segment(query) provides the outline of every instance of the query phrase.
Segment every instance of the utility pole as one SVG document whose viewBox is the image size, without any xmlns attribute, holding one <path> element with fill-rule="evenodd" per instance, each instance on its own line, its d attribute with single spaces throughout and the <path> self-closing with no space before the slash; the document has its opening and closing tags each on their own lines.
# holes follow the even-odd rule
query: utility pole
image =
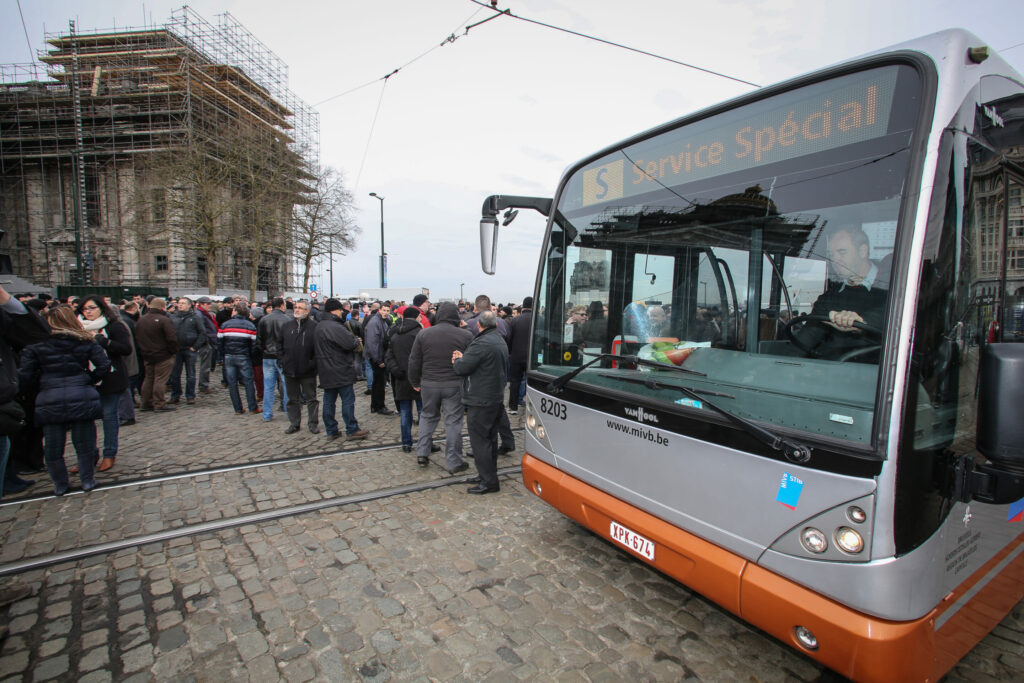
<svg viewBox="0 0 1024 683">
<path fill-rule="evenodd" d="M 384 243 L 384 222 L 383 205 L 385 197 L 379 195 L 375 192 L 372 192 L 368 195 L 374 197 L 380 201 L 380 226 L 381 244 L 380 267 L 380 286 L 382 289 L 387 288 L 386 269 L 387 265 L 385 248 Z"/>
</svg>

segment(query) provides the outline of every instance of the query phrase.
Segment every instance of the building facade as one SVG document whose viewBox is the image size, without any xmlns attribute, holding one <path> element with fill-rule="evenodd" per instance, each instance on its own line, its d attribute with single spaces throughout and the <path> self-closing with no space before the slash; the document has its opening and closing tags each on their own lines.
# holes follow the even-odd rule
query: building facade
<svg viewBox="0 0 1024 683">
<path fill-rule="evenodd" d="M 214 26 L 185 7 L 163 26 L 82 33 L 72 25 L 67 33 L 46 36 L 49 47 L 38 64 L 0 66 L 0 228 L 7 232 L 0 249 L 10 254 L 16 274 L 39 285 L 79 284 L 187 287 L 278 292 L 288 288 L 294 278 L 291 232 L 293 207 L 302 201 L 318 164 L 318 116 L 287 88 L 287 67 L 227 13 Z"/>
</svg>

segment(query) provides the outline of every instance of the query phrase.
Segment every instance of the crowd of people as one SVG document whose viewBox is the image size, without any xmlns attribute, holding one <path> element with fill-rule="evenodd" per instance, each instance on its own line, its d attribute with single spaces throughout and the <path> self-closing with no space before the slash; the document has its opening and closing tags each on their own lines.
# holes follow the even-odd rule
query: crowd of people
<svg viewBox="0 0 1024 683">
<path fill-rule="evenodd" d="M 70 490 L 69 474 L 78 474 L 84 492 L 97 487 L 96 474 L 116 467 L 119 430 L 136 424 L 139 412 L 163 413 L 196 403 L 197 393 L 211 393 L 217 367 L 235 415 L 257 414 L 270 423 L 276 404 L 289 421 L 285 434 L 300 432 L 303 422 L 313 435 L 323 430 L 326 439 L 365 440 L 370 431 L 360 426 L 355 415 L 355 392 L 364 382 L 372 414 L 398 417 L 398 433 L 404 453 L 414 453 L 419 466 L 428 466 L 430 453 L 441 451 L 433 436 L 443 417 L 445 434 L 444 465 L 453 475 L 468 469 L 467 457 L 475 461 L 477 472 L 468 491 L 475 494 L 498 492 L 497 457 L 516 448 L 508 414 L 517 414 L 523 395 L 533 304 L 528 296 L 521 306 L 495 305 L 483 294 L 471 302 L 434 304 L 422 293 L 410 301 L 353 302 L 331 298 L 323 303 L 279 298 L 252 304 L 239 295 L 222 299 L 145 296 L 114 302 L 99 294 L 58 300 L 41 293 L 11 295 L 0 287 L 0 473 L 3 493 L 17 493 L 35 482 L 20 476 L 47 471 L 57 496 Z M 69 431 L 78 463 L 67 469 L 63 455 Z M 461 431 L 465 416 L 473 453 L 463 453 Z M 102 450 L 98 447 L 96 420 L 102 424 Z M 395 409 L 387 407 L 388 386 Z M 508 409 L 503 397 L 509 385 Z"/>
</svg>

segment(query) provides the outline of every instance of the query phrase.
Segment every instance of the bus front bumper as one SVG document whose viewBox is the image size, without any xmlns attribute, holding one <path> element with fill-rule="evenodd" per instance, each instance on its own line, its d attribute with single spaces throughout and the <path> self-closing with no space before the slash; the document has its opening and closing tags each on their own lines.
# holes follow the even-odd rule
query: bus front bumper
<svg viewBox="0 0 1024 683">
<path fill-rule="evenodd" d="M 934 681 L 960 658 L 939 664 L 936 660 L 935 618 L 943 605 L 918 620 L 903 622 L 888 621 L 860 613 L 668 523 L 556 469 L 527 453 L 521 465 L 525 487 L 562 513 L 631 554 L 691 588 L 750 623 L 841 674 L 857 681 Z M 640 544 L 641 552 L 622 544 L 622 527 L 654 543 L 653 552 Z M 812 633 L 818 646 L 811 650 L 796 637 L 799 626 Z"/>
</svg>

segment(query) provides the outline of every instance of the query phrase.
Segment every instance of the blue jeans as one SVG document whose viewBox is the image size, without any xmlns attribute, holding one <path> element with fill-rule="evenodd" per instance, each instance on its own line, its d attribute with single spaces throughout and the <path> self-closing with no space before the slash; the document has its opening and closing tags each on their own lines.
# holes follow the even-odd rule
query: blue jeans
<svg viewBox="0 0 1024 683">
<path fill-rule="evenodd" d="M 119 410 L 119 417 L 123 420 L 128 420 L 135 419 L 135 411 L 134 400 L 132 394 L 132 387 L 130 386 L 120 395 Z M 130 382 L 135 378 L 130 378 Z"/>
<path fill-rule="evenodd" d="M 256 399 L 252 361 L 248 355 L 240 355 L 230 354 L 225 356 L 223 364 L 226 374 L 231 401 L 236 413 L 244 412 L 238 387 L 238 381 L 240 376 L 245 388 L 249 412 L 256 412 Z"/>
<path fill-rule="evenodd" d="M 396 402 L 400 415 L 400 419 L 401 441 L 403 446 L 413 446 L 412 429 L 412 400 L 401 400 Z"/>
<path fill-rule="evenodd" d="M 118 454 L 119 410 L 122 394 L 100 394 L 103 411 L 102 421 L 104 438 L 103 445 L 103 457 L 113 458 Z"/>
<path fill-rule="evenodd" d="M 93 484 L 95 464 L 97 455 L 95 422 L 91 420 L 43 425 L 44 443 L 44 456 L 46 468 L 55 486 L 55 492 L 62 493 L 66 491 L 69 485 L 68 474 L 64 460 L 64 454 L 67 431 L 71 430 L 71 436 L 76 452 L 80 479 L 83 485 Z"/>
<path fill-rule="evenodd" d="M 180 349 L 176 356 L 169 380 L 171 385 L 171 400 L 179 399 L 182 394 L 181 383 L 181 376 L 182 366 L 185 366 L 186 376 L 185 399 L 196 399 L 196 368 L 197 352 L 186 349 Z"/>
<path fill-rule="evenodd" d="M 338 388 L 324 388 L 322 416 L 326 434 L 333 435 L 338 433 L 339 425 L 335 417 L 336 400 L 340 397 L 342 417 L 346 428 L 346 434 L 350 435 L 360 430 L 355 417 L 354 409 L 355 403 L 354 385 L 346 385 Z"/>
<path fill-rule="evenodd" d="M 277 360 L 273 359 L 264 359 L 262 363 L 264 383 L 263 414 L 264 420 L 271 420 L 273 416 L 273 401 L 275 388 L 280 381 L 282 397 L 282 404 L 287 405 L 287 391 L 285 385 L 284 378 Z"/>
<path fill-rule="evenodd" d="M 373 376 L 374 369 L 368 354 L 364 353 L 364 373 L 367 387 L 367 391 L 372 390 Z"/>
</svg>

